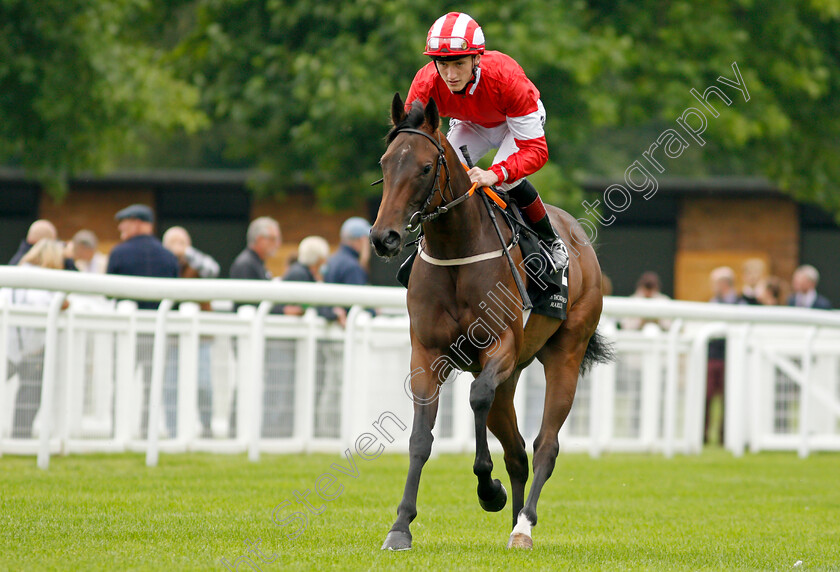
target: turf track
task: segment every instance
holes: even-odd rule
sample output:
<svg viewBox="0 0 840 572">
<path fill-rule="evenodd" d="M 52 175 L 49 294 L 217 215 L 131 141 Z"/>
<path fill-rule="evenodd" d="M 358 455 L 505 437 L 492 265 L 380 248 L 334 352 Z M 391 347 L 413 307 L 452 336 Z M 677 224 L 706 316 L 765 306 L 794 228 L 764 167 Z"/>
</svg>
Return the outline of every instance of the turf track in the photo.
<svg viewBox="0 0 840 572">
<path fill-rule="evenodd" d="M 257 464 L 241 456 L 198 454 L 163 455 L 158 468 L 147 468 L 140 454 L 55 457 L 48 472 L 38 470 L 32 457 L 0 457 L 0 570 L 224 570 L 221 559 L 231 562 L 250 553 L 260 570 L 400 570 L 408 568 L 443 570 L 567 569 L 571 570 L 840 570 L 840 454 L 822 454 L 802 460 L 789 453 L 767 453 L 736 459 L 720 449 L 707 449 L 702 455 L 668 460 L 654 455 L 608 455 L 596 460 L 583 455 L 560 454 L 556 471 L 542 495 L 533 552 L 508 552 L 504 547 L 510 527 L 510 512 L 485 514 L 477 504 L 471 456 L 432 457 L 423 474 L 414 533 L 414 550 L 400 554 L 378 550 L 395 514 L 408 462 L 404 455 L 386 455 L 371 461 L 356 459 L 356 479 L 330 467 L 335 462 L 354 472 L 341 455 L 266 456 Z M 307 523 L 292 517 L 282 529 L 272 522 L 272 510 L 287 499 L 291 500 L 275 513 L 279 521 L 304 508 L 294 500 L 294 492 L 308 490 L 313 507 L 325 506 L 320 516 L 309 514 Z M 328 471 L 338 479 L 331 487 L 321 487 L 338 498 L 328 503 L 316 499 L 316 479 Z M 243 542 L 260 538 L 263 553 L 274 562 L 259 561 Z M 495 475 L 508 484 L 501 457 L 494 455 Z M 239 570 L 251 569 L 241 560 Z M 301 533 L 291 541 L 286 534 Z"/>
</svg>

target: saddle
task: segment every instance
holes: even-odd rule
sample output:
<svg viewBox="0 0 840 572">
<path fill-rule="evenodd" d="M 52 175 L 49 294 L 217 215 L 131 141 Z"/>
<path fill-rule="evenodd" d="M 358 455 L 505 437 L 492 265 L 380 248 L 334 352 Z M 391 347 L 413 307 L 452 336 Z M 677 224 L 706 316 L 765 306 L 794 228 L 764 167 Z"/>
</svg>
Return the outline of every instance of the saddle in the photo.
<svg viewBox="0 0 840 572">
<path fill-rule="evenodd" d="M 532 313 L 562 320 L 566 320 L 568 299 L 568 279 L 569 265 L 560 273 L 550 274 L 549 254 L 541 247 L 537 234 L 523 218 L 517 205 L 506 194 L 496 190 L 507 205 L 505 210 L 494 204 L 494 208 L 499 210 L 512 232 L 511 246 L 519 245 L 522 252 L 522 267 L 528 276 L 527 291 L 533 305 Z M 407 289 L 412 268 L 418 253 L 418 248 L 401 264 L 396 276 L 398 280 Z M 412 244 L 418 245 L 422 239 L 422 232 Z"/>
</svg>

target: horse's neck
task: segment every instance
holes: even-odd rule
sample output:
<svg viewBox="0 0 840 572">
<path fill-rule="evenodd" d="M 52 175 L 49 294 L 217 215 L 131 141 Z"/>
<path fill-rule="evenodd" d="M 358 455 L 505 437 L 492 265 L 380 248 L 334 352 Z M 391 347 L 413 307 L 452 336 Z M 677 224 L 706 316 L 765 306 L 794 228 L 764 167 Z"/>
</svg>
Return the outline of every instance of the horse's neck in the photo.
<svg viewBox="0 0 840 572">
<path fill-rule="evenodd" d="M 430 256 L 443 259 L 463 258 L 491 251 L 499 248 L 498 240 L 481 197 L 476 192 L 474 195 L 431 222 L 424 225 L 425 241 L 425 249 Z M 453 193 L 456 198 L 467 192 L 469 187 L 465 187 L 460 178 L 458 184 L 453 183 L 453 191 L 456 185 L 460 190 Z"/>
</svg>

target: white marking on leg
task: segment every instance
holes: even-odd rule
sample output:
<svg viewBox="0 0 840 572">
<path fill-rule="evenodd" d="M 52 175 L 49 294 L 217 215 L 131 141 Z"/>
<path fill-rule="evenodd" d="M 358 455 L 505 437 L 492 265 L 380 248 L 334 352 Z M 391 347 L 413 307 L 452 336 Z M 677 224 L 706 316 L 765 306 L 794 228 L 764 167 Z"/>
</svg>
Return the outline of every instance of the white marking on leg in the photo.
<svg viewBox="0 0 840 572">
<path fill-rule="evenodd" d="M 529 520 L 523 513 L 518 516 L 517 522 L 515 526 L 512 531 L 512 534 L 516 533 L 520 533 L 525 535 L 531 537 L 532 526 Z"/>
</svg>

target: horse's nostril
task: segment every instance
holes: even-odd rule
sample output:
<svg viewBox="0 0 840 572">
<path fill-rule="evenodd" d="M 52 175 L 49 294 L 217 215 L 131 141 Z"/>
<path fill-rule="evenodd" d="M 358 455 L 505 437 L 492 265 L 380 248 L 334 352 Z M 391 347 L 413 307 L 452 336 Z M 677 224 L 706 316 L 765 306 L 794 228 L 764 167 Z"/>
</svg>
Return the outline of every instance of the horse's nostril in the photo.
<svg viewBox="0 0 840 572">
<path fill-rule="evenodd" d="M 394 230 L 387 230 L 379 231 L 373 230 L 370 236 L 371 242 L 379 256 L 389 257 L 395 255 L 401 248 L 402 239 L 400 233 Z"/>
<path fill-rule="evenodd" d="M 389 249 L 395 249 L 399 247 L 400 241 L 400 236 L 398 232 L 392 230 L 387 233 L 383 240 L 383 244 Z"/>
</svg>

